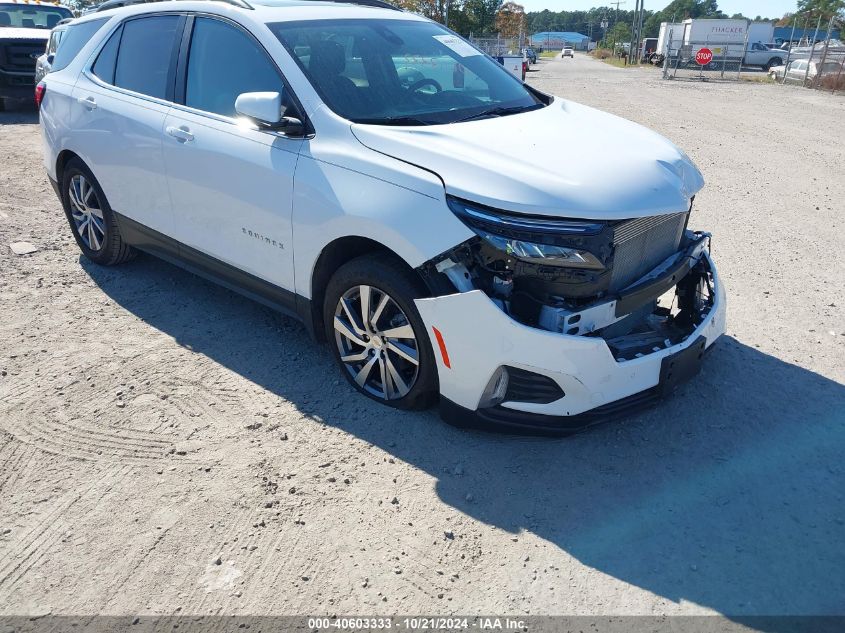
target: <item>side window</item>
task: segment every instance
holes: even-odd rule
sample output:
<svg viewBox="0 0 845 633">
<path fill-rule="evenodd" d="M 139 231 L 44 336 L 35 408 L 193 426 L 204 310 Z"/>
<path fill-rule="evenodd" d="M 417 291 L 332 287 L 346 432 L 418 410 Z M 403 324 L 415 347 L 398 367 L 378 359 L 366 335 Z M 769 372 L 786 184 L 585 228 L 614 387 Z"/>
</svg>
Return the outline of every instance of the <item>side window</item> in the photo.
<svg viewBox="0 0 845 633">
<path fill-rule="evenodd" d="M 163 15 L 128 20 L 124 25 L 114 72 L 114 85 L 129 90 L 161 99 L 167 99 L 167 82 L 177 36 L 181 35 L 181 17 L 174 15 Z"/>
<path fill-rule="evenodd" d="M 241 94 L 247 92 L 284 92 L 284 84 L 275 66 L 263 49 L 244 32 L 229 23 L 210 18 L 198 17 L 194 23 L 188 60 L 185 96 L 185 105 L 201 110 L 225 116 L 235 116 L 235 100 Z"/>
<path fill-rule="evenodd" d="M 68 25 L 67 29 L 62 40 L 62 46 L 58 48 L 52 66 L 52 73 L 63 69 L 69 65 L 80 51 L 91 39 L 109 18 L 101 18 L 80 23 Z"/>
<path fill-rule="evenodd" d="M 114 80 L 115 68 L 122 29 L 120 26 L 112 35 L 100 52 L 92 68 L 92 73 L 106 83 L 113 84 Z"/>
</svg>

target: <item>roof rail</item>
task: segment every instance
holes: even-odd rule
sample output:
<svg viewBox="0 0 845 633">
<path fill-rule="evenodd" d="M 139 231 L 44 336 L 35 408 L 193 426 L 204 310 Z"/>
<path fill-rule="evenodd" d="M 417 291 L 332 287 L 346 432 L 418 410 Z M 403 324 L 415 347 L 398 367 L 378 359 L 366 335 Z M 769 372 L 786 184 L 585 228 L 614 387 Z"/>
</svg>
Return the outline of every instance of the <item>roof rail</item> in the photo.
<svg viewBox="0 0 845 633">
<path fill-rule="evenodd" d="M 401 8 L 384 0 L 292 0 L 292 4 L 296 4 L 304 1 L 327 2 L 331 2 L 345 4 L 352 4 L 377 8 L 383 8 L 393 10 L 402 11 Z M 255 0 L 255 4 L 271 7 L 278 6 L 284 6 L 285 0 Z"/>
<path fill-rule="evenodd" d="M 122 7 L 146 3 L 166 1 L 167 0 L 106 0 L 106 1 L 97 6 L 94 10 L 96 12 Z M 207 0 L 210 1 L 214 1 L 221 2 L 246 9 L 253 9 L 253 6 L 245 0 Z"/>
<path fill-rule="evenodd" d="M 383 8 L 401 11 L 403 10 L 399 7 L 383 0 L 317 0 L 320 1 L 325 1 L 360 5 L 378 8 Z"/>
</svg>

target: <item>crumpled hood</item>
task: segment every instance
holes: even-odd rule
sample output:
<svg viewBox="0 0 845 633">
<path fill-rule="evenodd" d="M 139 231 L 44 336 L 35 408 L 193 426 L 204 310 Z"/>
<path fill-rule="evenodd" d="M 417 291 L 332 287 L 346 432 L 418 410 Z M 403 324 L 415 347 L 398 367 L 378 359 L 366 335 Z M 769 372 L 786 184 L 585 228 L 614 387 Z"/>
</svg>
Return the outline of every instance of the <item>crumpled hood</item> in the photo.
<svg viewBox="0 0 845 633">
<path fill-rule="evenodd" d="M 0 27 L 0 40 L 13 39 L 38 39 L 46 41 L 49 39 L 50 33 L 50 29 L 24 28 L 14 27 Z"/>
<path fill-rule="evenodd" d="M 648 129 L 621 118 L 572 102 L 556 98 L 548 107 L 520 114 L 455 124 L 418 127 L 399 127 L 353 124 L 352 131 L 362 144 L 374 150 L 434 172 L 443 180 L 448 194 L 505 210 L 541 215 L 612 220 L 686 211 L 691 197 L 704 185 L 703 177 L 687 155 L 666 139 Z"/>
</svg>

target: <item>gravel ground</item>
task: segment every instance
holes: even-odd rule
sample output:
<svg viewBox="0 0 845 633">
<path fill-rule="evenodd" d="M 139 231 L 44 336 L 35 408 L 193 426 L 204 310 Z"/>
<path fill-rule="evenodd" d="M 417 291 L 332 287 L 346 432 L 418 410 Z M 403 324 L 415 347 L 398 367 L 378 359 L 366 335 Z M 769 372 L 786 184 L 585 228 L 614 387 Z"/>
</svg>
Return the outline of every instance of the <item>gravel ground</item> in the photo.
<svg viewBox="0 0 845 633">
<path fill-rule="evenodd" d="M 845 262 L 845 123 L 845 97 L 753 83 L 662 82 L 651 70 L 622 70 L 580 58 L 541 62 L 528 81 L 542 89 L 599 107 L 655 128 L 688 151 L 709 181 L 697 202 L 691 225 L 713 231 L 715 259 L 729 291 L 729 329 L 698 378 L 656 409 L 566 440 L 516 438 L 455 430 L 433 413 L 401 414 L 358 397 L 341 381 L 326 349 L 312 343 L 300 325 L 149 256 L 109 270 L 82 259 L 43 171 L 36 115 L 20 109 L 0 117 L 0 614 L 364 614 L 384 613 L 637 614 L 845 614 Z M 21 239 L 37 246 L 37 253 L 16 257 L 7 245 Z M 584 150 L 561 147 L 561 170 Z"/>
</svg>

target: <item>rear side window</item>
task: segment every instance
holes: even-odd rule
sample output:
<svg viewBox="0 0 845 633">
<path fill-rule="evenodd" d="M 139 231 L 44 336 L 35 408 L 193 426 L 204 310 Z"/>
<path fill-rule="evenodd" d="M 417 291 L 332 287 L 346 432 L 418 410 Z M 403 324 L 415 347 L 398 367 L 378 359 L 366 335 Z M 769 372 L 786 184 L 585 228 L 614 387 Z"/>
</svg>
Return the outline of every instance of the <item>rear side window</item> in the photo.
<svg viewBox="0 0 845 633">
<path fill-rule="evenodd" d="M 92 73 L 106 83 L 113 84 L 114 82 L 115 67 L 122 28 L 118 28 L 109 39 L 106 44 L 101 50 L 92 68 Z"/>
<path fill-rule="evenodd" d="M 170 72 L 175 43 L 181 34 L 181 17 L 173 15 L 133 19 L 124 23 L 114 74 L 114 85 L 129 90 L 161 99 L 167 99 L 168 76 Z"/>
<path fill-rule="evenodd" d="M 52 71 L 55 72 L 63 69 L 69 65 L 80 51 L 91 39 L 109 18 L 102 18 L 100 19 L 92 20 L 77 24 L 69 24 L 62 39 L 62 44 L 58 49 L 52 65 Z"/>
<path fill-rule="evenodd" d="M 284 92 L 282 79 L 275 66 L 263 49 L 248 35 L 233 25 L 216 19 L 197 18 L 194 25 L 188 62 L 185 105 L 201 110 L 226 116 L 235 117 L 235 101 L 238 95 L 247 92 Z"/>
</svg>

